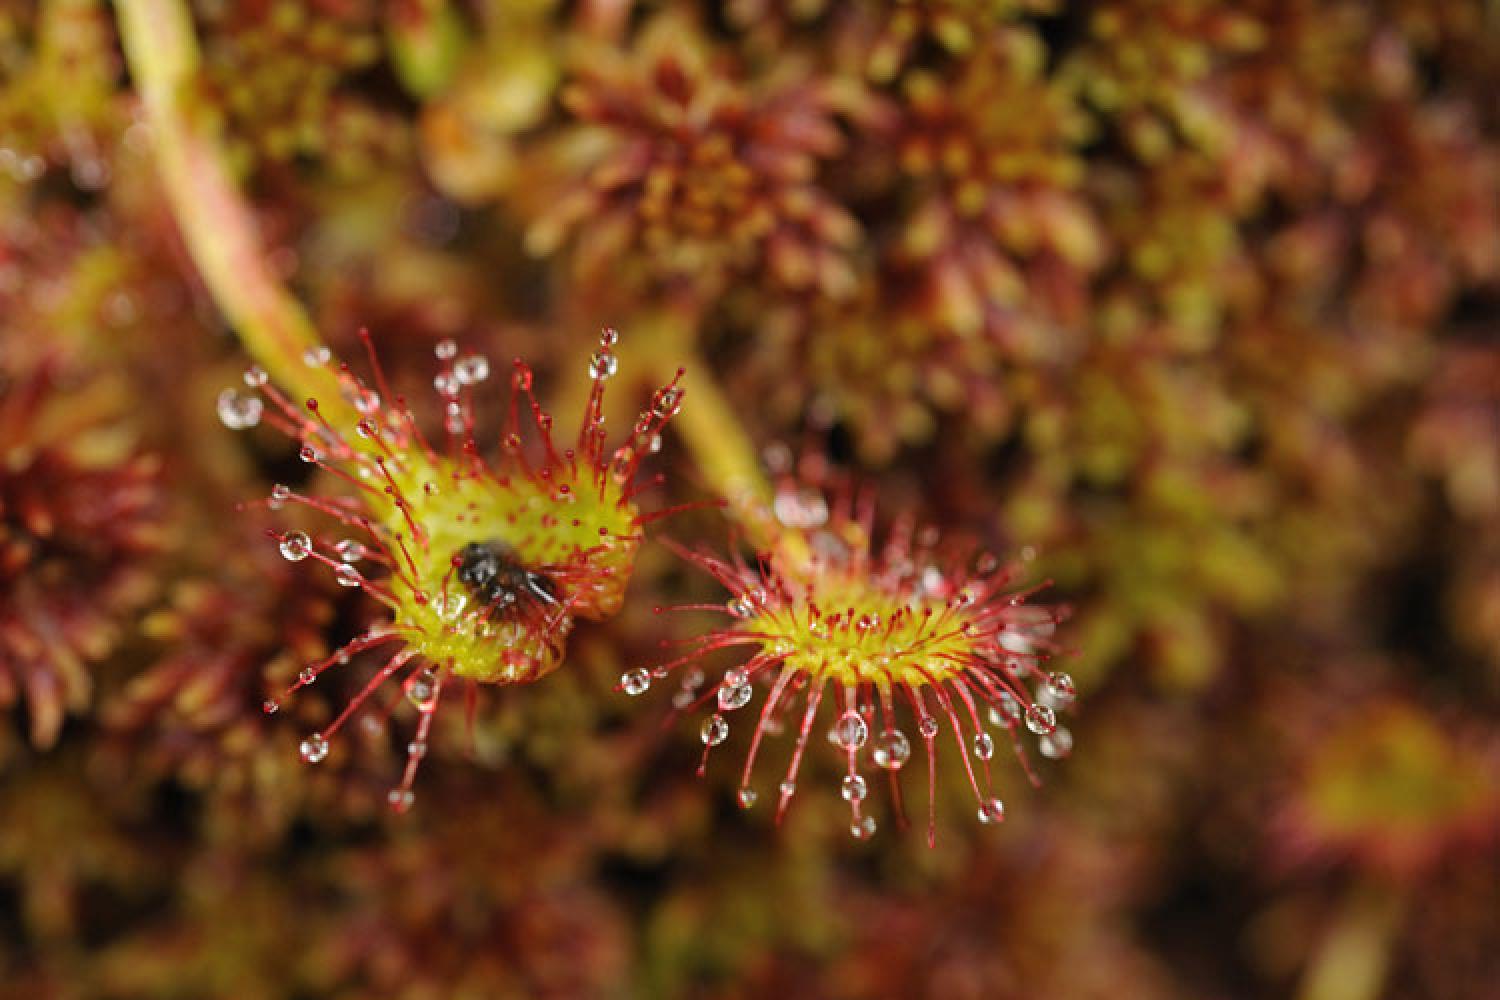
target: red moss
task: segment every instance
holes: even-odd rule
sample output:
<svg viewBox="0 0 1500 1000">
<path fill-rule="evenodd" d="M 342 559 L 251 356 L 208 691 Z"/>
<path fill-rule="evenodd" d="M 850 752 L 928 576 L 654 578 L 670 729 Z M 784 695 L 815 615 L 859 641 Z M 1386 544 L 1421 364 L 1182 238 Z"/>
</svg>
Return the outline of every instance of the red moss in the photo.
<svg viewBox="0 0 1500 1000">
<path fill-rule="evenodd" d="M 24 696 L 31 715 L 31 742 L 41 748 L 54 744 L 66 712 L 83 710 L 90 701 L 93 684 L 88 663 L 106 656 L 118 640 L 125 620 L 155 589 L 151 557 L 161 548 L 159 519 L 163 509 L 156 457 L 138 452 L 121 422 L 120 401 L 109 381 L 66 368 L 57 360 L 44 360 L 34 365 L 0 367 L 0 705 L 12 705 Z"/>
</svg>

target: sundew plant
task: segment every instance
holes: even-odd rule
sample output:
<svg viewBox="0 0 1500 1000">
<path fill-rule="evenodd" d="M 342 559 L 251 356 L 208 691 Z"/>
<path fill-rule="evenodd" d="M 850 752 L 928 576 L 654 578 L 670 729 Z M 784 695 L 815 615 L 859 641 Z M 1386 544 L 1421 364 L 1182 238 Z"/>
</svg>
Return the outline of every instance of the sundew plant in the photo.
<svg viewBox="0 0 1500 1000">
<path fill-rule="evenodd" d="M 0 5 L 0 724 L 0 998 L 1182 997 L 1489 1000 L 1500 977 L 1500 339 L 1500 8 L 1480 0 L 18 0 Z"/>
</svg>

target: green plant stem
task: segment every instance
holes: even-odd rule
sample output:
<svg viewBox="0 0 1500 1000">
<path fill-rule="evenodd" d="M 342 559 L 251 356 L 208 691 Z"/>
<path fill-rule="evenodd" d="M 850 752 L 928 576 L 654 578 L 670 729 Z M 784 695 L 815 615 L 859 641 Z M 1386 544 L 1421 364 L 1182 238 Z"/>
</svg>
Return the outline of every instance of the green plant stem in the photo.
<svg viewBox="0 0 1500 1000">
<path fill-rule="evenodd" d="M 1400 886 L 1371 878 L 1354 883 L 1350 888 L 1335 922 L 1306 969 L 1298 993 L 1299 1000 L 1372 1000 L 1382 994 L 1390 956 L 1392 938 L 1401 926 L 1407 906 L 1406 891 Z"/>
<path fill-rule="evenodd" d="M 778 531 L 770 506 L 773 493 L 758 461 L 754 445 L 713 376 L 708 364 L 695 352 L 696 321 L 690 310 L 667 308 L 645 317 L 634 343 L 642 345 L 641 355 L 658 380 L 667 381 L 681 368 L 686 369 L 680 383 L 685 392 L 683 407 L 673 423 L 695 460 L 696 468 L 728 504 L 729 517 L 742 529 L 753 546 L 776 549 L 784 563 L 802 564 L 811 556 L 800 533 Z"/>
<path fill-rule="evenodd" d="M 683 408 L 673 423 L 695 458 L 698 470 L 734 507 L 764 505 L 770 501 L 771 491 L 756 458 L 754 447 L 694 346 L 696 324 L 685 309 L 662 309 L 642 319 L 632 341 L 656 379 L 664 383 L 675 376 L 679 368 L 686 369 L 679 383 L 685 391 Z"/>
<path fill-rule="evenodd" d="M 181 0 L 116 0 L 122 40 L 129 69 L 143 103 L 157 165 L 175 219 L 208 290 L 250 354 L 296 399 L 318 397 L 326 416 L 334 422 L 352 422 L 359 417 L 343 399 L 336 376 L 329 367 L 304 364 L 304 354 L 322 343 L 305 311 L 270 268 L 261 246 L 253 213 L 235 185 L 207 110 L 192 107 L 190 97 L 200 60 L 189 9 Z"/>
</svg>

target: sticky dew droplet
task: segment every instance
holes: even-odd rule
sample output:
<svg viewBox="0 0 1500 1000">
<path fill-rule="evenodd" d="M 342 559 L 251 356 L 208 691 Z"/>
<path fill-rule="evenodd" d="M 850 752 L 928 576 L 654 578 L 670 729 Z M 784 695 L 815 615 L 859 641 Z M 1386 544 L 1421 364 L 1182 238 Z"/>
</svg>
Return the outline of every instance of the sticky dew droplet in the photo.
<svg viewBox="0 0 1500 1000">
<path fill-rule="evenodd" d="M 729 728 L 727 723 L 722 716 L 716 713 L 705 720 L 700 728 L 700 738 L 706 746 L 715 746 L 721 744 L 728 737 Z"/>
<path fill-rule="evenodd" d="M 595 381 L 604 381 L 616 374 L 618 367 L 618 361 L 615 355 L 606 350 L 601 350 L 592 355 L 588 367 L 589 377 Z"/>
<path fill-rule="evenodd" d="M 216 411 L 221 422 L 227 429 L 240 430 L 251 428 L 259 424 L 264 410 L 262 401 L 257 397 L 244 394 L 233 388 L 226 388 L 217 396 Z"/>
<path fill-rule="evenodd" d="M 856 711 L 848 710 L 843 713 L 834 724 L 829 735 L 830 741 L 842 749 L 856 749 L 863 746 L 868 736 L 868 728 L 862 717 Z"/>
<path fill-rule="evenodd" d="M 1076 688 L 1073 680 L 1070 675 L 1064 672 L 1059 671 L 1049 674 L 1045 686 L 1045 692 L 1049 695 L 1049 699 L 1054 706 L 1061 708 L 1070 704 L 1076 698 Z"/>
<path fill-rule="evenodd" d="M 490 365 L 488 359 L 482 355 L 472 354 L 458 360 L 453 366 L 453 376 L 462 385 L 472 386 L 487 380 L 490 374 Z"/>
<path fill-rule="evenodd" d="M 294 531 L 285 535 L 280 539 L 279 546 L 280 553 L 287 561 L 296 562 L 306 559 L 312 551 L 312 542 L 306 533 L 299 531 Z"/>
<path fill-rule="evenodd" d="M 431 668 L 426 668 L 416 674 L 407 682 L 405 692 L 408 701 L 420 711 L 426 712 L 432 709 L 436 702 L 437 693 L 436 674 Z"/>
<path fill-rule="evenodd" d="M 299 746 L 299 753 L 302 760 L 307 763 L 314 764 L 323 761 L 329 753 L 329 743 L 320 733 L 314 733 L 303 740 Z"/>
<path fill-rule="evenodd" d="M 998 705 L 992 705 L 989 709 L 988 714 L 991 724 L 998 726 L 1007 727 L 1019 720 L 1022 715 L 1022 709 L 1018 700 L 1007 692 L 1001 692 L 998 699 Z"/>
<path fill-rule="evenodd" d="M 720 711 L 733 711 L 743 707 L 751 700 L 753 692 L 752 686 L 743 679 L 743 674 L 737 671 L 730 671 L 725 677 L 717 693 L 717 701 Z"/>
<path fill-rule="evenodd" d="M 353 539 L 342 539 L 334 545 L 335 554 L 345 563 L 355 563 L 367 557 L 368 549 L 360 542 Z"/>
<path fill-rule="evenodd" d="M 1026 709 L 1026 727 L 1035 735 L 1046 735 L 1052 733 L 1056 727 L 1056 718 L 1054 710 L 1049 706 L 1039 703 L 1034 703 Z"/>
<path fill-rule="evenodd" d="M 669 386 L 658 391 L 653 404 L 653 414 L 659 419 L 664 420 L 676 415 L 680 411 L 683 397 L 683 390 L 674 386 Z"/>
<path fill-rule="evenodd" d="M 884 769 L 894 771 L 900 769 L 910 757 L 911 749 L 909 740 L 900 729 L 891 728 L 882 731 L 877 737 L 872 748 L 872 758 L 876 765 Z"/>
<path fill-rule="evenodd" d="M 1067 727 L 1057 726 L 1051 733 L 1038 737 L 1038 748 L 1041 755 L 1049 759 L 1058 760 L 1064 759 L 1071 755 L 1073 744 L 1073 737 L 1071 732 Z"/>
</svg>

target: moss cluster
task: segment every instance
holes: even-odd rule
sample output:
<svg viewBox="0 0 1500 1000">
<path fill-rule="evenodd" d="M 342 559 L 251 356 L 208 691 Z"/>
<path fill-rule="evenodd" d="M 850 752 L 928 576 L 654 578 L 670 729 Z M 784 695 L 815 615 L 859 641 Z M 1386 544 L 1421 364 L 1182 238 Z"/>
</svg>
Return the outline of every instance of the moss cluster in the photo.
<svg viewBox="0 0 1500 1000">
<path fill-rule="evenodd" d="M 652 0 L 192 0 L 19 0 L 0 9 L 0 699 L 0 994 L 29 997 L 1008 996 L 1392 995 L 1484 998 L 1497 980 L 1495 721 L 1500 715 L 1500 114 L 1500 24 L 1488 0 Z M 660 715 L 713 691 L 687 670 L 632 700 L 616 688 L 724 623 L 666 607 L 725 608 L 726 589 L 641 535 L 637 514 L 724 498 L 728 509 L 679 513 L 660 534 L 753 568 L 760 459 L 778 476 L 792 454 L 829 456 L 878 497 L 877 540 L 901 511 L 939 530 L 933 551 L 1018 553 L 1075 613 L 1057 640 L 1078 690 L 1067 766 L 1039 760 L 1040 793 L 1014 768 L 995 768 L 1006 823 L 981 827 L 958 760 L 937 770 L 938 850 L 894 830 L 853 843 L 840 753 L 808 753 L 795 810 L 735 809 L 738 769 L 705 768 L 698 725 L 661 728 Z M 214 418 L 216 401 L 263 349 L 291 358 L 270 377 L 341 406 L 337 366 L 310 377 L 298 356 L 321 339 L 362 374 L 361 326 L 429 439 L 442 439 L 445 401 L 432 408 L 434 348 L 451 338 L 502 367 L 523 356 L 560 424 L 589 408 L 587 371 L 604 325 L 622 329 L 618 368 L 597 414 L 616 444 L 681 365 L 686 398 L 636 488 L 572 523 L 549 490 L 524 479 L 546 513 L 466 487 L 435 496 L 442 533 L 415 573 L 437 593 L 464 544 L 502 540 L 558 586 L 603 525 L 619 543 L 567 638 L 567 665 L 534 685 L 493 690 L 431 726 L 418 808 L 392 820 L 385 797 L 412 740 L 410 699 L 374 697 L 315 769 L 298 762 L 298 739 L 327 728 L 383 662 L 363 654 L 284 699 L 302 672 L 392 613 L 323 566 L 288 566 L 266 532 L 342 535 L 324 512 L 258 503 L 280 484 L 298 496 L 354 495 L 269 423 L 233 435 Z M 119 25 L 132 10 L 159 33 L 180 13 L 195 49 L 164 45 L 153 63 L 182 85 L 153 90 Z M 502 475 L 504 401 L 476 396 L 483 457 Z M 761 759 L 786 766 L 801 718 L 772 713 Z M 860 580 L 833 601 L 887 617 L 889 592 Z M 812 740 L 862 701 L 830 685 Z M 470 467 L 443 451 L 402 493 Z M 725 749 L 743 753 L 753 732 L 731 714 Z M 728 648 L 706 654 L 705 673 L 744 665 Z M 414 597 L 397 615 L 441 631 Z M 385 505 L 374 519 L 394 535 L 406 519 Z M 800 610 L 791 643 L 817 645 Z"/>
</svg>

